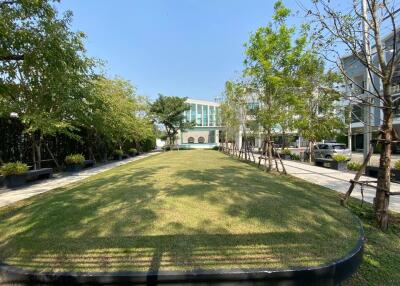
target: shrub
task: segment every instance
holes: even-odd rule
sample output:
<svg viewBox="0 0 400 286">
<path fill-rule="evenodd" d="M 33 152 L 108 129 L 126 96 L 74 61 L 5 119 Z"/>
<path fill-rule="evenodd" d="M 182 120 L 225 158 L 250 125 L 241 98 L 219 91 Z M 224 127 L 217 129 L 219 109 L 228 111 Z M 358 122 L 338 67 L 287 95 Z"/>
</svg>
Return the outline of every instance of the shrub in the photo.
<svg viewBox="0 0 400 286">
<path fill-rule="evenodd" d="M 282 150 L 281 153 L 283 155 L 289 155 L 290 156 L 291 155 L 291 151 L 290 150 L 286 148 L 287 149 Z"/>
<path fill-rule="evenodd" d="M 144 152 L 148 152 L 155 149 L 156 147 L 156 138 L 151 136 L 140 141 L 140 144 L 139 142 L 142 151 Z"/>
<path fill-rule="evenodd" d="M 400 160 L 399 160 L 395 162 L 394 167 L 396 170 L 400 170 Z"/>
<path fill-rule="evenodd" d="M 122 156 L 123 155 L 123 151 L 121 149 L 118 149 L 114 150 L 113 154 L 116 156 Z"/>
<path fill-rule="evenodd" d="M 1 168 L 1 173 L 6 176 L 12 175 L 16 175 L 24 173 L 28 171 L 28 165 L 19 161 L 15 161 L 17 162 L 13 162 L 7 163 L 3 166 Z"/>
<path fill-rule="evenodd" d="M 137 153 L 137 149 L 133 148 L 130 148 L 128 152 L 129 152 L 130 155 L 137 155 L 138 151 Z"/>
<path fill-rule="evenodd" d="M 332 156 L 332 159 L 338 162 L 344 162 L 348 160 L 348 157 L 342 154 L 336 154 Z"/>
<path fill-rule="evenodd" d="M 219 146 L 215 146 L 211 149 L 214 150 L 218 151 L 219 150 Z"/>
<path fill-rule="evenodd" d="M 67 156 L 66 156 L 64 160 L 67 165 L 83 165 L 85 159 L 83 155 L 81 154 L 71 154 Z"/>
<path fill-rule="evenodd" d="M 363 164 L 356 162 L 351 161 L 353 162 L 349 162 L 347 165 L 347 169 L 354 171 L 357 171 L 361 169 L 361 165 Z"/>
<path fill-rule="evenodd" d="M 294 154 L 294 153 L 290 155 L 292 160 L 300 160 L 300 155 L 298 154 Z"/>
</svg>

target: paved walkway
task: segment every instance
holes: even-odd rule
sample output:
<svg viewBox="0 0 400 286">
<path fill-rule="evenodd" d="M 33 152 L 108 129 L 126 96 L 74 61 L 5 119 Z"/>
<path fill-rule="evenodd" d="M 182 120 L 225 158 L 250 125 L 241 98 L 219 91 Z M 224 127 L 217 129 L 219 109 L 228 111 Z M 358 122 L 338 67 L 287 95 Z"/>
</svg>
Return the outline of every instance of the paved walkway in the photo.
<svg viewBox="0 0 400 286">
<path fill-rule="evenodd" d="M 287 171 L 290 175 L 328 188 L 341 193 L 346 193 L 350 185 L 349 180 L 354 179 L 355 173 L 345 172 L 315 166 L 294 161 L 284 160 L 284 164 Z M 390 200 L 389 209 L 396 212 L 400 212 L 400 196 L 391 196 Z M 375 196 L 375 189 L 371 188 L 364 188 L 364 200 L 368 202 L 372 203 Z M 362 198 L 359 185 L 352 191 L 352 197 L 360 199 Z M 391 183 L 391 191 L 396 192 L 400 192 L 400 184 L 395 183 Z M 366 177 L 368 176 L 362 176 L 360 180 L 376 180 L 376 178 Z"/>
<path fill-rule="evenodd" d="M 131 158 L 106 164 L 96 167 L 81 171 L 81 172 L 65 175 L 63 174 L 54 178 L 40 181 L 40 182 L 30 184 L 24 187 L 14 190 L 6 189 L 0 190 L 0 207 L 5 206 L 30 197 L 34 196 L 38 194 L 47 192 L 52 190 L 56 188 L 62 187 L 69 184 L 80 181 L 87 178 L 91 176 L 131 162 L 157 154 L 157 152 L 151 152 Z"/>
</svg>

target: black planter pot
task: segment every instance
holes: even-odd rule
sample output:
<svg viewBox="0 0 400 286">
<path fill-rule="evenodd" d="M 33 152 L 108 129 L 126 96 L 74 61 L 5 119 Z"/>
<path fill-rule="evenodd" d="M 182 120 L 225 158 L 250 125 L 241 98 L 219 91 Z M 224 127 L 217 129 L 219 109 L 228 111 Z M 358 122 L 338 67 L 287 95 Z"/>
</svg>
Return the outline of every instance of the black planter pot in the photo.
<svg viewBox="0 0 400 286">
<path fill-rule="evenodd" d="M 11 188 L 16 188 L 21 186 L 25 184 L 26 182 L 26 178 L 25 173 L 21 173 L 23 174 L 13 175 L 9 175 L 5 177 L 5 183 L 6 187 Z"/>
<path fill-rule="evenodd" d="M 334 161 L 333 166 L 334 169 L 341 171 L 346 171 L 347 169 L 347 161 Z"/>
<path fill-rule="evenodd" d="M 365 174 L 368 176 L 376 178 L 378 178 L 379 168 L 380 167 L 372 166 L 367 166 L 365 170 Z M 400 170 L 394 169 L 392 167 L 391 172 L 391 181 L 393 182 L 400 183 Z"/>
<path fill-rule="evenodd" d="M 70 165 L 67 165 L 66 167 L 66 171 L 69 172 L 76 172 L 80 171 L 83 167 L 82 165 L 78 164 L 74 164 Z"/>
</svg>

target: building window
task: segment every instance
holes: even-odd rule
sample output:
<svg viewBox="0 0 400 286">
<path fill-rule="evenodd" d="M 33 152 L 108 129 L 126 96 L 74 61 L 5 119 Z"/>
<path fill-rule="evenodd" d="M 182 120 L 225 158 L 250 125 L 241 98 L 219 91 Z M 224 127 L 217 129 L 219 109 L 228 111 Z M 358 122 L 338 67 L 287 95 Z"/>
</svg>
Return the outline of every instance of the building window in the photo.
<svg viewBox="0 0 400 286">
<path fill-rule="evenodd" d="M 203 126 L 208 126 L 208 107 L 207 105 L 203 105 Z"/>
<path fill-rule="evenodd" d="M 214 125 L 215 127 L 215 110 L 214 106 L 210 106 L 209 109 L 209 126 L 213 127 Z"/>
<path fill-rule="evenodd" d="M 220 112 L 218 107 L 216 107 L 215 110 L 216 126 L 220 126 L 220 116 L 219 112 Z"/>
<path fill-rule="evenodd" d="M 215 143 L 215 130 L 210 130 L 212 131 L 209 131 L 208 143 Z"/>
<path fill-rule="evenodd" d="M 196 126 L 202 126 L 202 105 L 199 105 L 198 103 L 197 108 L 196 124 Z"/>
<path fill-rule="evenodd" d="M 188 140 L 188 142 L 189 144 L 193 144 L 194 142 L 194 138 L 193 137 L 189 137 Z"/>
<path fill-rule="evenodd" d="M 198 139 L 198 143 L 203 144 L 205 143 L 205 138 L 203 137 L 199 137 Z"/>
<path fill-rule="evenodd" d="M 190 117 L 189 121 L 192 122 L 194 122 L 196 118 L 196 104 L 190 104 Z"/>
</svg>

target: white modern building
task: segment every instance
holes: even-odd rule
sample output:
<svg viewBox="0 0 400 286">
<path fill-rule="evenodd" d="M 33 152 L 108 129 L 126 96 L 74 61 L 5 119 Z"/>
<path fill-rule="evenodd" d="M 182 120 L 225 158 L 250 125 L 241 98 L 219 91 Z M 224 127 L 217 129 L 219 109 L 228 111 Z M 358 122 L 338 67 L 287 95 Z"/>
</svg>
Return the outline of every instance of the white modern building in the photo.
<svg viewBox="0 0 400 286">
<path fill-rule="evenodd" d="M 220 118 L 220 112 L 219 103 L 208 101 L 192 99 L 187 99 L 186 103 L 190 106 L 190 110 L 185 112 L 185 118 L 187 122 L 193 122 L 195 127 L 178 133 L 178 141 L 177 141 L 180 147 L 198 148 L 211 148 L 219 145 L 220 132 L 222 130 Z"/>
</svg>

